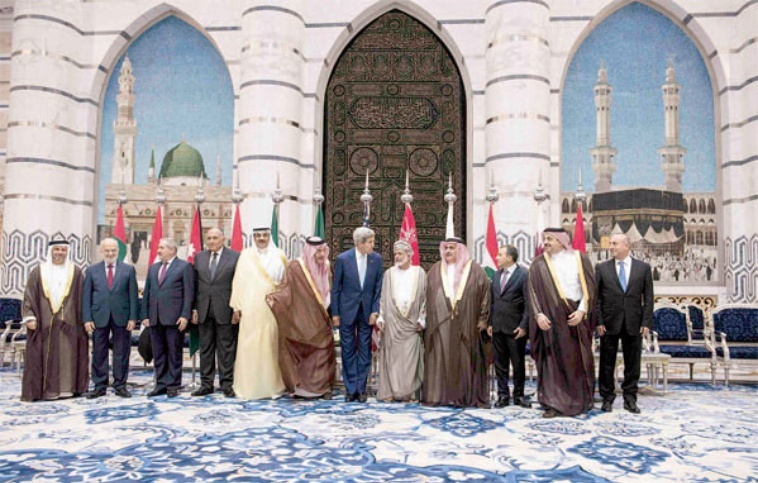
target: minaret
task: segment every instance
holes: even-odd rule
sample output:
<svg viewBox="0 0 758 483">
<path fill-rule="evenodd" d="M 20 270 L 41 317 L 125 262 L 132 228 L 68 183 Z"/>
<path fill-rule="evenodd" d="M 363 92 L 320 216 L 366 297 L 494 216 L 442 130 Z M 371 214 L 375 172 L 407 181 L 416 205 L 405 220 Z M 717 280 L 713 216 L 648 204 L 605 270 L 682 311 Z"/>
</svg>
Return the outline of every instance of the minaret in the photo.
<svg viewBox="0 0 758 483">
<path fill-rule="evenodd" d="M 596 112 L 596 146 L 590 149 L 592 157 L 592 168 L 595 174 L 595 193 L 610 191 L 612 183 L 612 176 L 616 169 L 615 159 L 617 150 L 611 146 L 610 133 L 610 113 L 612 86 L 608 83 L 607 72 L 602 60 L 601 67 L 598 73 L 598 80 L 594 88 Z"/>
<path fill-rule="evenodd" d="M 151 158 L 148 171 L 148 178 L 147 180 L 149 184 L 155 184 L 156 179 L 155 174 L 155 166 L 154 145 L 151 152 Z"/>
<path fill-rule="evenodd" d="M 675 71 L 671 60 L 666 71 L 666 82 L 662 85 L 665 121 L 665 145 L 658 149 L 661 159 L 661 168 L 664 173 L 664 182 L 667 191 L 682 192 L 681 180 L 685 167 L 683 157 L 687 150 L 679 144 L 679 115 L 678 110 L 680 102 L 680 92 L 681 86 L 676 82 Z"/>
<path fill-rule="evenodd" d="M 118 79 L 119 87 L 119 92 L 117 96 L 118 111 L 116 120 L 114 122 L 114 150 L 112 176 L 111 183 L 116 184 L 134 184 L 134 155 L 135 141 L 137 134 L 137 126 L 134 116 L 134 105 L 135 101 L 134 88 L 135 78 L 132 73 L 132 66 L 128 56 L 125 56 Z"/>
<path fill-rule="evenodd" d="M 216 186 L 221 186 L 222 184 L 222 174 L 221 165 L 220 154 L 217 154 L 217 156 L 216 177 L 215 178 Z"/>
</svg>

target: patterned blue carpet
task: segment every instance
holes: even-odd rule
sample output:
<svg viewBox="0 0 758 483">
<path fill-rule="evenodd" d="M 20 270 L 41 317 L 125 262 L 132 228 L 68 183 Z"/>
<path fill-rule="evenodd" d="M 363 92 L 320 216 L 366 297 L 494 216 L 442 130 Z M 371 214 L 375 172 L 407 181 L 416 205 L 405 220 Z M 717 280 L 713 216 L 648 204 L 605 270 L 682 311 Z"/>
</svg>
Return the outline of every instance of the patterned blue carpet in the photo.
<svg viewBox="0 0 758 483">
<path fill-rule="evenodd" d="M 247 402 L 216 395 L 192 399 L 187 392 L 170 401 L 165 396 L 148 400 L 142 387 L 134 388 L 134 398 L 126 400 L 111 395 L 95 400 L 77 399 L 29 404 L 19 402 L 20 380 L 9 368 L 0 370 L 0 481 L 319 481 L 383 482 L 388 481 L 618 482 L 635 481 L 730 482 L 758 481 L 758 386 L 711 387 L 706 385 L 671 385 L 669 396 L 641 396 L 639 403 L 644 413 L 635 416 L 622 410 L 620 397 L 610 415 L 596 410 L 580 418 L 541 419 L 541 410 L 512 407 L 496 410 L 428 408 L 416 404 L 346 403 L 339 399 L 314 402 L 285 399 Z M 135 371 L 129 380 L 145 385 L 153 374 Z"/>
</svg>

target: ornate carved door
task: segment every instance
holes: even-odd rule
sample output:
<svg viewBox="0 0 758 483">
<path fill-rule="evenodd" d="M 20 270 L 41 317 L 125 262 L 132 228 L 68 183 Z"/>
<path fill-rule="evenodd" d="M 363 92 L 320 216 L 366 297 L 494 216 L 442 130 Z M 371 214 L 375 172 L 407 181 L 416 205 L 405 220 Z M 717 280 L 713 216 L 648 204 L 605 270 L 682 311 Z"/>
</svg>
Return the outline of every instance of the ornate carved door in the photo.
<svg viewBox="0 0 758 483">
<path fill-rule="evenodd" d="M 363 206 L 359 198 L 363 192 L 367 169 L 373 201 L 371 205 L 371 228 L 377 232 L 376 250 L 381 252 L 387 267 L 392 263 L 392 244 L 398 239 L 404 208 L 400 199 L 408 170 L 418 233 L 421 263 L 426 268 L 439 259 L 438 243 L 445 237 L 447 206 L 443 199 L 448 187 L 448 176 L 452 175 L 453 187 L 458 198 L 454 208 L 456 235 L 465 239 L 465 99 L 460 73 L 449 52 L 435 34 L 417 20 L 399 11 L 391 11 L 377 19 L 356 36 L 337 61 L 327 87 L 325 109 L 324 178 L 326 233 L 333 255 L 352 247 L 352 231 L 361 224 Z"/>
</svg>

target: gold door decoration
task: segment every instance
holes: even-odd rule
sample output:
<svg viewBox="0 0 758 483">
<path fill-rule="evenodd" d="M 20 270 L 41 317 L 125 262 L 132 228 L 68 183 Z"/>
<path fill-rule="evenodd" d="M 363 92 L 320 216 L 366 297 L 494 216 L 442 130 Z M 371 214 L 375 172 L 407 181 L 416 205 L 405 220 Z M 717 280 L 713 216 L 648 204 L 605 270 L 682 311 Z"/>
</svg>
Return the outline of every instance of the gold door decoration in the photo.
<svg viewBox="0 0 758 483">
<path fill-rule="evenodd" d="M 447 207 L 443 200 L 450 173 L 457 198 L 454 215 L 456 235 L 465 239 L 465 99 L 460 73 L 449 52 L 435 34 L 417 20 L 399 11 L 391 11 L 377 19 L 356 36 L 337 61 L 327 87 L 325 107 L 324 181 L 326 236 L 334 255 L 353 246 L 352 233 L 362 222 L 363 205 L 360 201 L 368 169 L 372 196 L 371 227 L 377 232 L 376 249 L 382 254 L 386 267 L 392 263 L 392 244 L 398 239 L 404 208 L 400 199 L 408 169 L 413 200 L 412 206 L 417 225 L 421 262 L 426 270 L 439 259 L 438 247 L 445 234 Z"/>
</svg>

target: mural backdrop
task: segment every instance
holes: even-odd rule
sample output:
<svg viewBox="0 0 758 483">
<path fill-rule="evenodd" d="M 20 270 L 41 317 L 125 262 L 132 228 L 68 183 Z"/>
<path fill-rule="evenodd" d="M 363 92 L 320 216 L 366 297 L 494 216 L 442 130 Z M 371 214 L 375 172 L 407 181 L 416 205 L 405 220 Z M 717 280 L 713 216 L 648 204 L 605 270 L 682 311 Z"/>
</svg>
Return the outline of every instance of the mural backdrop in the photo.
<svg viewBox="0 0 758 483">
<path fill-rule="evenodd" d="M 633 244 L 633 254 L 652 263 L 656 280 L 667 283 L 682 282 L 697 284 L 717 281 L 718 227 L 716 220 L 716 171 L 714 118 L 712 86 L 703 60 L 696 47 L 681 29 L 665 16 L 641 4 L 633 3 L 612 14 L 585 38 L 570 64 L 563 91 L 562 120 L 562 219 L 565 228 L 573 230 L 578 205 L 582 202 L 588 251 L 595 260 L 607 259 L 609 238 L 614 233 L 627 233 Z M 576 195 L 577 190 L 586 192 L 586 201 Z"/>
<path fill-rule="evenodd" d="M 103 103 L 99 189 L 98 238 L 111 235 L 119 199 L 123 200 L 128 242 L 131 248 L 128 259 L 137 266 L 139 276 L 144 276 L 148 263 L 149 244 L 156 212 L 159 190 L 165 197 L 163 234 L 176 240 L 182 245 L 187 242 L 195 205 L 194 199 L 201 185 L 206 199 L 202 205 L 203 227 L 220 226 L 229 232 L 232 207 L 231 200 L 234 95 L 227 67 L 212 43 L 194 28 L 176 17 L 168 17 L 147 30 L 131 44 L 112 72 Z"/>
</svg>

